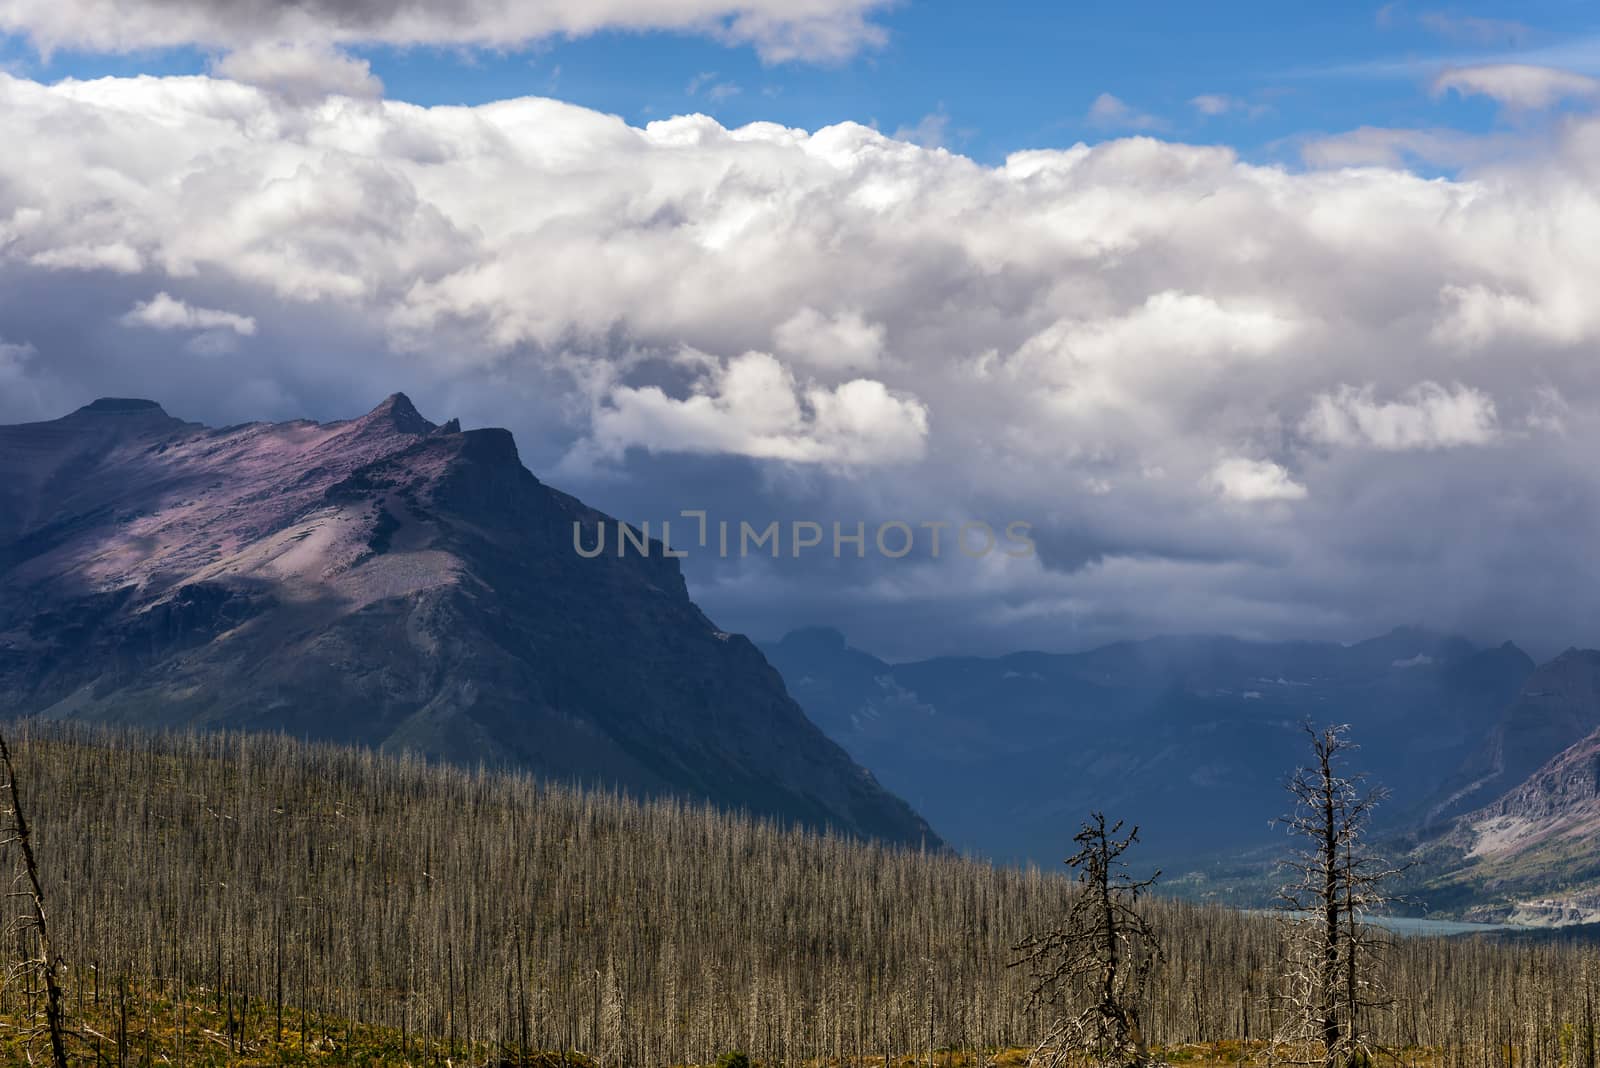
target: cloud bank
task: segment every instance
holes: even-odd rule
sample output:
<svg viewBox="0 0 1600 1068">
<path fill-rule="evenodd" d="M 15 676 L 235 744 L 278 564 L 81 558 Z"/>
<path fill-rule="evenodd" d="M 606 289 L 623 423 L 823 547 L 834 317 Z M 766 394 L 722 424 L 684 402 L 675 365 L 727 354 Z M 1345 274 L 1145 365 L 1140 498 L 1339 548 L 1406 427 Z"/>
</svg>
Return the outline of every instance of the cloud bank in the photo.
<svg viewBox="0 0 1600 1068">
<path fill-rule="evenodd" d="M 871 17 L 887 6 L 886 0 L 10 0 L 0 8 L 0 31 L 25 36 L 44 52 L 68 48 L 97 52 L 125 52 L 157 48 L 192 46 L 229 50 L 254 47 L 264 41 L 314 43 L 319 46 L 373 44 L 404 46 L 429 45 L 513 48 L 556 35 L 579 36 L 605 30 L 664 30 L 706 34 L 731 44 L 754 46 L 766 61 L 839 60 L 884 43 L 886 33 Z"/>
<path fill-rule="evenodd" d="M 792 623 L 851 619 L 854 636 L 885 651 L 1069 645 L 1174 629 L 1351 637 L 1407 620 L 1559 644 L 1600 641 L 1599 482 L 1592 473 L 1600 383 L 1591 372 L 1600 319 L 1587 282 L 1600 266 L 1600 123 L 1575 116 L 1537 153 L 1444 181 L 1386 166 L 1296 171 L 1244 163 L 1230 151 L 1138 137 L 1015 154 L 994 168 L 849 123 L 812 131 L 759 123 L 731 130 L 700 114 L 635 126 L 547 98 L 428 109 L 364 94 L 359 79 L 332 95 L 206 76 L 37 84 L 0 74 L 0 138 L 30 149 L 0 159 L 0 419 L 53 417 L 99 394 L 154 394 L 179 416 L 213 421 L 353 414 L 400 387 L 435 417 L 512 426 L 534 470 L 633 520 L 670 518 L 691 507 L 736 520 L 1031 522 L 1040 553 L 1031 559 L 690 563 L 697 593 L 723 625 L 769 635 Z M 384 7 L 359 25 L 402 25 Z"/>
</svg>

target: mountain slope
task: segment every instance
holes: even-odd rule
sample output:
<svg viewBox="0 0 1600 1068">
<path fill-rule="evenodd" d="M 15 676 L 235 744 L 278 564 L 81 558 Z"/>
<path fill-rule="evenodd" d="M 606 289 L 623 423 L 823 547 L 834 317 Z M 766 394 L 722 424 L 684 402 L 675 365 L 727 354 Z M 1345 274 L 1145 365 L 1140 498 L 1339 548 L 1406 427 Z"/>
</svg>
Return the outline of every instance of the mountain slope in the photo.
<svg viewBox="0 0 1600 1068">
<path fill-rule="evenodd" d="M 1600 851 L 1594 847 L 1600 832 L 1600 651 L 1570 649 L 1536 671 L 1466 770 L 1463 796 L 1494 799 L 1449 821 L 1421 841 L 1414 852 L 1423 878 L 1415 896 L 1429 907 L 1470 917 L 1546 925 L 1600 922 Z"/>
<path fill-rule="evenodd" d="M 925 823 L 810 724 L 752 642 L 720 631 L 691 603 L 676 561 L 655 552 L 584 559 L 573 550 L 573 526 L 610 520 L 543 484 L 522 466 L 509 432 L 433 425 L 397 394 L 362 418 L 340 423 L 251 424 L 214 430 L 173 419 L 152 402 L 105 399 L 53 422 L 0 428 L 0 693 L 9 713 L 156 725 L 242 728 L 409 749 L 452 760 L 510 764 L 557 778 L 704 797 L 764 814 L 905 842 L 937 842 Z"/>
<path fill-rule="evenodd" d="M 1123 642 L 1077 654 L 1018 653 L 995 658 L 953 657 L 893 665 L 848 646 L 837 630 L 802 630 L 763 647 L 809 715 L 886 784 L 926 814 L 955 845 L 1002 859 L 1059 860 L 1079 820 L 1093 807 L 1141 825 L 1146 858 L 1176 871 L 1279 841 L 1282 833 L 1268 825 L 1284 808 L 1283 780 L 1306 757 L 1301 723 L 1350 722 L 1362 747 L 1356 763 L 1396 794 L 1380 814 L 1390 827 L 1413 822 L 1451 774 L 1477 750 L 1534 665 L 1511 643 L 1488 649 L 1416 628 L 1403 628 L 1362 643 L 1260 642 L 1202 636 Z"/>
<path fill-rule="evenodd" d="M 1531 674 L 1515 699 L 1493 726 L 1485 741 L 1444 788 L 1429 813 L 1430 822 L 1481 807 L 1519 785 L 1549 760 L 1600 727 L 1600 651 L 1569 649 Z"/>
<path fill-rule="evenodd" d="M 1594 846 L 1600 831 L 1600 734 L 1599 730 L 1559 754 L 1496 803 L 1458 818 L 1447 832 L 1421 846 L 1416 855 L 1428 877 L 1413 896 L 1430 908 L 1470 918 L 1541 925 L 1600 923 L 1600 853 Z"/>
</svg>

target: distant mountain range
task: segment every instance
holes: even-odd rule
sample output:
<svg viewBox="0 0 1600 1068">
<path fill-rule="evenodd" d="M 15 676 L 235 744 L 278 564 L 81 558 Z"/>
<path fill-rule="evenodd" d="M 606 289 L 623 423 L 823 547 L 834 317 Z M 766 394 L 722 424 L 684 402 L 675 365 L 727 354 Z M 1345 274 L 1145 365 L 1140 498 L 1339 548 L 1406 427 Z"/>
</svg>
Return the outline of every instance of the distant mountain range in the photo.
<svg viewBox="0 0 1600 1068">
<path fill-rule="evenodd" d="M 1284 809 L 1283 781 L 1306 756 L 1302 723 L 1349 722 L 1361 746 L 1360 765 L 1395 794 L 1382 816 L 1392 827 L 1446 818 L 1442 790 L 1454 783 L 1467 808 L 1465 777 L 1536 665 L 1513 644 L 1487 648 L 1415 628 L 1402 628 L 1361 643 L 1255 642 L 1216 637 L 1179 637 L 1120 643 L 1078 654 L 1019 653 L 995 658 L 948 657 L 893 665 L 849 646 L 836 630 L 802 630 L 763 647 L 809 715 L 959 847 L 1001 859 L 1053 863 L 1066 853 L 1078 820 L 1093 807 L 1142 825 L 1147 858 L 1170 867 L 1192 865 L 1279 840 L 1269 822 Z"/>
<path fill-rule="evenodd" d="M 361 418 L 340 423 L 256 423 L 213 430 L 173 418 L 151 401 L 106 399 L 50 422 L 0 428 L 0 711 L 13 715 L 178 727 L 241 728 L 417 751 L 450 761 L 512 765 L 558 779 L 709 799 L 764 815 L 907 843 L 940 845 L 928 825 L 809 722 L 751 641 L 719 630 L 690 600 L 676 561 L 659 552 L 583 559 L 573 549 L 573 523 L 612 522 L 523 468 L 509 432 L 434 425 L 398 393 Z"/>
<path fill-rule="evenodd" d="M 1082 815 L 1095 808 L 1142 826 L 1143 863 L 1167 868 L 1169 890 L 1258 904 L 1273 884 L 1272 861 L 1283 849 L 1283 832 L 1268 823 L 1285 809 L 1284 780 L 1307 756 L 1301 724 L 1349 723 L 1360 748 L 1350 763 L 1393 794 L 1374 827 L 1376 848 L 1413 865 L 1397 888 L 1410 911 L 1543 925 L 1600 922 L 1600 651 L 1571 649 L 1541 666 L 1510 642 L 1482 649 L 1462 639 L 1404 626 L 1361 643 L 1253 642 L 1217 637 L 1180 637 L 1124 642 L 1077 654 L 1020 653 L 992 658 L 950 657 L 893 665 L 849 646 L 840 632 L 822 627 L 798 631 L 763 647 L 807 712 L 889 787 L 909 799 L 956 847 L 1001 859 L 1058 863 Z"/>
</svg>

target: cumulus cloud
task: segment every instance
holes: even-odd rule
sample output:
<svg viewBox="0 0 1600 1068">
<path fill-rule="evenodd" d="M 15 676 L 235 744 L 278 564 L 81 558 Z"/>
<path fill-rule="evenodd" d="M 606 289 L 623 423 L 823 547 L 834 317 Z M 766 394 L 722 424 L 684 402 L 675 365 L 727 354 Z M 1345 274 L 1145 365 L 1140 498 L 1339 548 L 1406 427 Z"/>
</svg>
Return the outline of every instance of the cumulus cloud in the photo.
<svg viewBox="0 0 1600 1068">
<path fill-rule="evenodd" d="M 1309 494 L 1305 486 L 1294 481 L 1284 467 L 1274 462 L 1237 457 L 1232 457 L 1219 462 L 1210 473 L 1209 481 L 1219 494 L 1232 500 L 1244 502 L 1287 501 L 1304 499 Z"/>
<path fill-rule="evenodd" d="M 268 42 L 248 46 L 227 54 L 212 63 L 212 72 L 217 76 L 273 90 L 297 100 L 311 100 L 331 94 L 359 97 L 377 97 L 383 93 L 382 81 L 371 73 L 370 62 L 346 54 L 327 45 L 295 42 Z"/>
<path fill-rule="evenodd" d="M 1494 399 L 1479 391 L 1458 383 L 1448 388 L 1434 382 L 1422 382 L 1408 389 L 1399 399 L 1379 402 L 1370 387 L 1341 386 L 1336 392 L 1320 395 L 1302 423 L 1302 430 L 1313 439 L 1332 445 L 1364 445 L 1384 450 L 1436 449 L 1467 445 L 1486 445 L 1499 435 Z"/>
<path fill-rule="evenodd" d="M 121 317 L 124 324 L 162 330 L 227 330 L 242 336 L 250 336 L 256 333 L 256 322 L 252 318 L 225 311 L 191 306 L 161 291 L 151 300 L 137 304 Z"/>
<path fill-rule="evenodd" d="M 1135 137 L 1015 154 L 992 166 L 849 123 L 807 131 L 764 122 L 730 129 L 701 114 L 632 127 L 618 118 L 544 98 L 435 109 L 350 93 L 296 95 L 211 76 L 41 83 L 0 75 L 0 138 L 30 151 L 0 155 L 0 323 L 38 352 L 18 362 L 25 387 L 0 390 L 6 420 L 55 416 L 99 394 L 153 394 L 178 415 L 211 421 L 349 415 L 403 387 L 432 415 L 512 427 L 532 468 L 634 520 L 722 502 L 748 518 L 1032 521 L 1040 557 L 963 572 L 961 561 L 914 562 L 874 575 L 690 564 L 695 590 L 721 624 L 766 634 L 782 628 L 777 608 L 826 620 L 845 595 L 889 651 L 944 620 L 941 640 L 1058 646 L 1175 627 L 1353 637 L 1403 618 L 1521 638 L 1534 627 L 1562 644 L 1600 639 L 1581 605 L 1600 602 L 1600 569 L 1582 532 L 1600 523 L 1589 458 L 1600 443 L 1600 385 L 1590 372 L 1600 316 L 1584 282 L 1600 273 L 1600 122 L 1580 114 L 1516 156 L 1442 180 L 1383 165 L 1307 171 L 1242 162 L 1230 149 Z M 172 360 L 174 347 L 220 353 L 247 343 L 250 360 Z"/>
<path fill-rule="evenodd" d="M 1519 110 L 1542 110 L 1569 99 L 1593 100 L 1600 92 L 1600 79 L 1557 68 L 1524 64 L 1502 63 L 1448 69 L 1436 76 L 1431 88 L 1436 96 L 1454 91 L 1463 96 L 1479 95 L 1486 96 L 1507 107 Z"/>
<path fill-rule="evenodd" d="M 885 0 L 584 0 L 508 3 L 500 0 L 116 0 L 12 0 L 0 8 L 0 31 L 25 36 L 45 52 L 66 47 L 106 53 L 168 47 L 246 48 L 264 40 L 314 42 L 326 45 L 364 44 L 514 47 L 555 35 L 577 36 L 605 30 L 665 30 L 707 34 L 731 44 L 752 45 L 769 61 L 843 59 L 884 42 L 886 33 L 871 17 L 886 6 Z"/>
<path fill-rule="evenodd" d="M 826 315 L 810 307 L 803 307 L 774 330 L 774 341 L 778 349 L 816 367 L 848 369 L 867 369 L 876 365 L 885 348 L 886 330 L 882 324 L 867 321 L 858 310 L 845 310 L 833 315 Z"/>
<path fill-rule="evenodd" d="M 752 351 L 724 363 L 712 361 L 709 371 L 694 382 L 690 395 L 676 399 L 657 386 L 614 388 L 594 415 L 595 442 L 601 451 L 616 454 L 631 446 L 670 452 L 716 452 L 804 463 L 876 464 L 912 461 L 921 457 L 927 432 L 927 409 L 913 397 L 893 394 L 879 381 L 855 378 L 836 387 L 802 386 L 793 373 L 770 354 Z"/>
</svg>

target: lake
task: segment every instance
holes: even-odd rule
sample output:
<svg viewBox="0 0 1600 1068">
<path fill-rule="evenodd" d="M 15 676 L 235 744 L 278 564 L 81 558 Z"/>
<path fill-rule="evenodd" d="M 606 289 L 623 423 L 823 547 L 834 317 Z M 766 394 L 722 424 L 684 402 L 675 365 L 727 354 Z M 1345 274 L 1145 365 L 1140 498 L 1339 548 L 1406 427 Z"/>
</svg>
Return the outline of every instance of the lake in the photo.
<svg viewBox="0 0 1600 1068">
<path fill-rule="evenodd" d="M 1364 921 L 1403 936 L 1442 936 L 1522 929 L 1520 925 L 1461 921 L 1415 917 L 1385 916 L 1367 916 Z M 1281 914 L 1277 910 L 1263 909 L 1251 909 L 1246 911 L 1256 915 L 1276 916 Z"/>
</svg>

